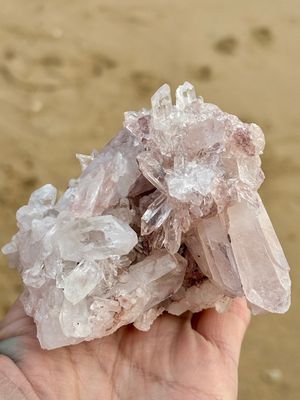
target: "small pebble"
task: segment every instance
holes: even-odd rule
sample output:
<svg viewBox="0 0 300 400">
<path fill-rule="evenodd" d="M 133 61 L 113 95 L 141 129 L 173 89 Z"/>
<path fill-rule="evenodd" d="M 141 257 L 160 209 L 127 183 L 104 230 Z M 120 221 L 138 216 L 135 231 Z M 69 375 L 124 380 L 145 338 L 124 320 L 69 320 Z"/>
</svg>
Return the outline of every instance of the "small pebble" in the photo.
<svg viewBox="0 0 300 400">
<path fill-rule="evenodd" d="M 272 382 L 277 383 L 281 382 L 283 378 L 283 374 L 281 370 L 276 368 L 272 369 L 268 369 L 264 371 L 265 375 L 268 379 L 268 380 Z"/>
</svg>

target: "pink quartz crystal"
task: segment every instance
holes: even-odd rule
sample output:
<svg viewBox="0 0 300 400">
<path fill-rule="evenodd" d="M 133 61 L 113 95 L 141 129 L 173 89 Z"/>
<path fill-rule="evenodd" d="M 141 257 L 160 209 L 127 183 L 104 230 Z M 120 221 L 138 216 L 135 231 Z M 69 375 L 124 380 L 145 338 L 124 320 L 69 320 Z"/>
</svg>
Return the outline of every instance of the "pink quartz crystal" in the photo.
<svg viewBox="0 0 300 400">
<path fill-rule="evenodd" d="M 221 313 L 235 296 L 245 296 L 253 313 L 268 312 L 285 312 L 290 306 L 290 282 L 288 265 L 267 213 L 257 192 L 264 178 L 260 159 L 264 146 L 264 132 L 255 124 L 248 124 L 197 97 L 191 84 L 186 82 L 176 89 L 176 105 L 172 104 L 170 89 L 166 83 L 152 96 L 152 109 L 125 113 L 124 129 L 99 153 L 93 152 L 91 156 L 77 155 L 83 171 L 79 179 L 71 181 L 68 190 L 57 200 L 57 189 L 50 185 L 46 185 L 32 194 L 28 204 L 16 212 L 19 231 L 3 249 L 11 264 L 20 271 L 24 284 L 22 299 L 26 313 L 34 318 L 40 343 L 43 348 L 49 349 L 109 335 L 123 325 L 133 323 L 139 330 L 148 330 L 155 319 L 164 311 L 177 315 L 189 310 L 196 312 L 213 306 Z"/>
</svg>

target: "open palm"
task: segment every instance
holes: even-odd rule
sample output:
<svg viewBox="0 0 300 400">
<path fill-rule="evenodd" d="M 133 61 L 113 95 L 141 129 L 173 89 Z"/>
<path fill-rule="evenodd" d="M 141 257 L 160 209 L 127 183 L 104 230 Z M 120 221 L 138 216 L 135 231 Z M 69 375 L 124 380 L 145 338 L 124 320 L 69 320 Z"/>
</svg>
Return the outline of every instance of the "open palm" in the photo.
<svg viewBox="0 0 300 400">
<path fill-rule="evenodd" d="M 149 332 L 141 332 L 130 326 L 123 327 L 109 337 L 49 351 L 41 349 L 35 335 L 35 326 L 31 318 L 26 316 L 19 301 L 15 304 L 0 325 L 0 397 L 4 400 L 38 400 L 161 400 L 234 400 L 237 396 L 237 370 L 241 343 L 250 318 L 245 302 L 241 299 L 235 299 L 227 313 L 219 314 L 213 310 L 207 310 L 196 315 L 186 314 L 180 318 L 165 314 L 157 319 Z"/>
</svg>

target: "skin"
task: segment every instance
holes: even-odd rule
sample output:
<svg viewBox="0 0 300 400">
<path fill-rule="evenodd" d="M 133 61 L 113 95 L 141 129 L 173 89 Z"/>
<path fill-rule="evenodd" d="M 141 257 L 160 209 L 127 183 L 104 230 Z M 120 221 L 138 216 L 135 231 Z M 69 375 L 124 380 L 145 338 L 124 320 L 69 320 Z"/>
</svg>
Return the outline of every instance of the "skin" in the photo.
<svg viewBox="0 0 300 400">
<path fill-rule="evenodd" d="M 250 319 L 250 315 L 244 299 L 235 299 L 227 313 L 219 314 L 214 310 L 207 310 L 197 314 L 184 314 L 181 318 L 165 314 L 157 319 L 149 332 L 141 332 L 130 326 L 123 327 L 109 337 L 49 351 L 41 349 L 36 338 L 35 326 L 31 318 L 25 315 L 21 304 L 18 300 L 0 325 L 0 396 L 2 400 L 138 400 L 233 400 L 237 399 L 238 366 L 241 344 Z"/>
</svg>

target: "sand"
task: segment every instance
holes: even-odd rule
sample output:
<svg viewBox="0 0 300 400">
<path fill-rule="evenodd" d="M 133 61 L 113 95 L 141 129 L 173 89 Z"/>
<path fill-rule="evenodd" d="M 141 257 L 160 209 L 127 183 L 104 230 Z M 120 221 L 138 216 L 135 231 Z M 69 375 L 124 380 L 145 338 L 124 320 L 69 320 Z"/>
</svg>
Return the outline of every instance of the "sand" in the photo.
<svg viewBox="0 0 300 400">
<path fill-rule="evenodd" d="M 120 129 L 123 111 L 149 105 L 149 96 L 166 80 L 174 88 L 184 80 L 191 80 L 206 100 L 219 104 L 227 111 L 238 115 L 245 121 L 253 121 L 261 125 L 266 134 L 267 144 L 263 165 L 267 178 L 261 192 L 292 267 L 293 291 L 293 304 L 289 313 L 283 316 L 271 315 L 253 318 L 242 352 L 240 374 L 240 400 L 252 400 L 258 398 L 266 400 L 299 399 L 300 387 L 300 348 L 299 341 L 300 279 L 299 265 L 300 178 L 299 102 L 300 88 L 300 9 L 298 0 L 254 0 L 250 2 L 239 0 L 148 0 L 54 0 L 46 2 L 31 0 L 24 2 L 11 0 L 1 2 L 0 21 L 0 245 L 4 244 L 15 231 L 15 210 L 25 203 L 31 191 L 47 182 L 52 182 L 61 189 L 65 189 L 67 180 L 79 174 L 79 167 L 74 157 L 75 152 L 89 153 L 93 148 L 98 149 Z M 3 315 L 17 296 L 21 287 L 15 272 L 7 268 L 6 259 L 0 258 L 0 314 Z"/>
</svg>

